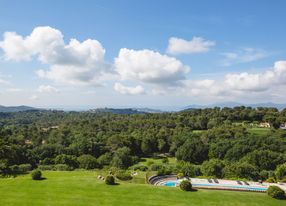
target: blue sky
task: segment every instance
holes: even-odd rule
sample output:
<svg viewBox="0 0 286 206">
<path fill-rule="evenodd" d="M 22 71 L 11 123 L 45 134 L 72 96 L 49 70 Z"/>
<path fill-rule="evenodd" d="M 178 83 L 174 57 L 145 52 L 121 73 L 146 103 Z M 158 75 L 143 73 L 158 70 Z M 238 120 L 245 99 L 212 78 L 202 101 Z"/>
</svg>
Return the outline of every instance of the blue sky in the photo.
<svg viewBox="0 0 286 206">
<path fill-rule="evenodd" d="M 270 101 L 277 102 L 286 102 L 283 92 L 286 87 L 286 52 L 285 43 L 286 2 L 282 0 L 273 2 L 256 0 L 248 1 L 207 0 L 195 1 L 133 1 L 129 0 L 109 1 L 62 1 L 25 1 L 1 0 L 0 8 L 0 105 L 19 105 L 24 104 L 45 107 L 64 107 L 68 108 L 109 106 L 116 107 L 181 107 L 191 104 L 206 104 L 225 101 L 234 101 L 249 103 Z M 77 39 L 71 45 L 69 39 Z"/>
</svg>

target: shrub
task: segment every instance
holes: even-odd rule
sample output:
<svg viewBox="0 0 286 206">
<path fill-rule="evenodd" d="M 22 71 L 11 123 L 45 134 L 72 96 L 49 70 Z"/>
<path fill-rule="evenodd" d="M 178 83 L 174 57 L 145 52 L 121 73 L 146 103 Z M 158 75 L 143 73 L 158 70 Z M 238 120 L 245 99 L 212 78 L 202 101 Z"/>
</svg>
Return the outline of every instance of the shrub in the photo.
<svg viewBox="0 0 286 206">
<path fill-rule="evenodd" d="M 166 167 L 162 167 L 162 168 L 158 170 L 157 175 L 162 176 L 166 175 L 170 175 L 172 172 L 172 170 L 170 168 Z"/>
<path fill-rule="evenodd" d="M 115 180 L 113 176 L 112 175 L 108 175 L 105 180 L 105 183 L 108 185 L 115 185 Z"/>
<path fill-rule="evenodd" d="M 73 168 L 74 169 L 78 167 L 78 162 L 76 156 L 63 154 L 58 155 L 55 159 L 55 163 L 57 164 L 66 165 L 70 168 Z"/>
<path fill-rule="evenodd" d="M 286 163 L 283 164 L 278 166 L 277 167 L 275 171 L 275 174 L 277 179 L 284 179 L 282 178 L 286 177 Z"/>
<path fill-rule="evenodd" d="M 184 174 L 182 173 L 178 173 L 177 176 L 178 179 L 180 179 L 184 178 Z"/>
<path fill-rule="evenodd" d="M 97 159 L 97 160 L 100 165 L 109 165 L 112 160 L 112 154 L 110 153 L 106 153 L 102 155 Z"/>
<path fill-rule="evenodd" d="M 58 164 L 54 165 L 53 169 L 59 171 L 70 171 L 74 169 L 69 166 L 70 165 L 63 164 Z"/>
<path fill-rule="evenodd" d="M 162 163 L 165 164 L 169 163 L 169 159 L 167 157 L 162 159 Z"/>
<path fill-rule="evenodd" d="M 77 158 L 78 162 L 79 162 L 80 168 L 88 169 L 92 169 L 100 167 L 99 166 L 99 165 L 96 159 L 96 158 L 91 155 L 81 155 L 81 156 Z"/>
<path fill-rule="evenodd" d="M 162 167 L 162 165 L 154 164 L 151 165 L 151 170 L 153 171 L 157 171 L 161 169 Z"/>
<path fill-rule="evenodd" d="M 54 165 L 40 165 L 39 164 L 38 169 L 43 171 L 46 170 L 54 170 Z"/>
<path fill-rule="evenodd" d="M 22 173 L 26 173 L 32 169 L 32 168 L 31 164 L 20 164 L 18 167 L 19 171 Z"/>
<path fill-rule="evenodd" d="M 286 183 L 286 177 L 285 177 L 279 182 Z"/>
<path fill-rule="evenodd" d="M 272 177 L 269 178 L 264 181 L 270 183 L 275 183 L 277 181 Z"/>
<path fill-rule="evenodd" d="M 148 170 L 148 167 L 144 165 L 135 165 L 134 167 L 133 165 L 133 170 L 146 171 Z"/>
<path fill-rule="evenodd" d="M 192 185 L 189 181 L 185 180 L 183 180 L 180 184 L 180 189 L 184 191 L 191 191 L 192 189 Z"/>
<path fill-rule="evenodd" d="M 31 174 L 33 180 L 41 180 L 42 178 L 42 174 L 40 170 L 34 170 Z"/>
<path fill-rule="evenodd" d="M 272 197 L 278 199 L 285 199 L 285 193 L 280 187 L 276 186 L 270 186 L 267 190 L 267 194 Z"/>
<path fill-rule="evenodd" d="M 128 181 L 126 180 L 131 180 L 132 178 L 132 177 L 128 172 L 121 170 L 120 170 L 116 172 L 116 178 L 118 178 L 119 180 Z"/>
</svg>

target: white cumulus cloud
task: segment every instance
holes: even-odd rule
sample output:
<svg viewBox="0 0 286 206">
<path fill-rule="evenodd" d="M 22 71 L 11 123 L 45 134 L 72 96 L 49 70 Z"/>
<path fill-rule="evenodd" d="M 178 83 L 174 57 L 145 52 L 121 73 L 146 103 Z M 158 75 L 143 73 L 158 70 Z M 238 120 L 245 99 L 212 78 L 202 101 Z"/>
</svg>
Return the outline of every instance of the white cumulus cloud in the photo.
<svg viewBox="0 0 286 206">
<path fill-rule="evenodd" d="M 204 38 L 200 37 L 192 37 L 194 38 L 190 41 L 185 40 L 180 38 L 175 37 L 171 37 L 169 40 L 169 44 L 167 50 L 168 53 L 173 54 L 184 54 L 203 53 L 208 52 L 212 46 L 214 46 L 217 44 L 213 41 L 205 40 Z"/>
<path fill-rule="evenodd" d="M 225 77 L 225 81 L 226 85 L 230 87 L 232 89 L 238 90 L 255 91 L 264 91 L 269 89 L 274 86 L 286 84 L 286 61 L 278 61 L 274 64 L 273 68 L 266 71 L 262 73 L 249 73 L 245 72 L 237 74 L 227 74 Z"/>
<path fill-rule="evenodd" d="M 144 88 L 140 85 L 138 85 L 134 87 L 132 87 L 126 86 L 120 83 L 116 82 L 114 86 L 114 90 L 122 94 L 137 95 L 142 94 L 146 93 L 145 92 Z"/>
<path fill-rule="evenodd" d="M 27 61 L 32 59 L 32 57 L 36 57 L 42 63 L 50 65 L 50 69 L 44 69 L 37 71 L 39 77 L 48 79 L 62 83 L 78 85 L 96 85 L 100 84 L 102 76 L 109 71 L 110 67 L 104 60 L 105 50 L 102 46 L 101 43 L 96 40 L 88 39 L 82 42 L 75 39 L 71 39 L 68 44 L 65 44 L 62 33 L 58 30 L 47 26 L 43 27 L 36 27 L 29 36 L 24 37 L 13 32 L 6 32 L 4 35 L 4 40 L 0 43 L 0 47 L 4 52 L 5 59 L 19 61 L 23 60 Z"/>
<path fill-rule="evenodd" d="M 177 84 L 179 80 L 185 79 L 185 75 L 190 71 L 190 67 L 187 66 L 175 58 L 164 55 L 154 51 L 145 49 L 143 50 L 132 50 L 124 48 L 120 49 L 118 57 L 115 60 L 115 66 L 116 70 L 119 74 L 123 80 L 135 80 L 140 81 L 145 83 L 162 84 Z"/>
</svg>

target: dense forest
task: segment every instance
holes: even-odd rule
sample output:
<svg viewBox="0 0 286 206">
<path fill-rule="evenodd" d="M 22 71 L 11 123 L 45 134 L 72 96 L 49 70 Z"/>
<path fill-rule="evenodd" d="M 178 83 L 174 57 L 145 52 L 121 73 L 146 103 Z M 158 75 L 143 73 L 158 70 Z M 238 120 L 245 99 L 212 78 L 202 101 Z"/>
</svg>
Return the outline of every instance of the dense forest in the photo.
<svg viewBox="0 0 286 206">
<path fill-rule="evenodd" d="M 19 174 L 35 168 L 57 170 L 73 170 L 79 168 L 89 169 L 102 168 L 138 169 L 158 171 L 159 174 L 182 173 L 188 176 L 211 176 L 221 178 L 243 178 L 257 180 L 261 179 L 271 181 L 282 179 L 286 176 L 286 132 L 278 127 L 286 122 L 286 109 L 279 111 L 274 108 L 253 108 L 240 106 L 233 108 L 192 109 L 173 113 L 147 114 L 114 114 L 107 112 L 92 112 L 34 111 L 30 111 L 6 113 L 0 113 L 0 172 L 3 177 Z M 170 166 L 166 160 L 161 164 L 153 164 L 146 168 L 138 164 L 141 158 L 158 156 L 169 157 L 177 157 L 177 166 Z M 249 128 L 258 126 L 262 122 L 267 122 L 271 127 L 267 133 L 257 134 L 250 132 Z"/>
</svg>

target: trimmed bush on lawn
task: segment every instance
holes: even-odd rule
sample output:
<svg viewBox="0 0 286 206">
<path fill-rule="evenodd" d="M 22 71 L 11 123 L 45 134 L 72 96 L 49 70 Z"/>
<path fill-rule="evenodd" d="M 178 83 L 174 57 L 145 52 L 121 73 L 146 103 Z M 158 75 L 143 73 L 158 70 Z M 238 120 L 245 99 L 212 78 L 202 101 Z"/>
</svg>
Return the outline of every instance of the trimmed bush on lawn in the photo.
<svg viewBox="0 0 286 206">
<path fill-rule="evenodd" d="M 33 180 L 41 180 L 42 178 L 42 174 L 40 170 L 34 170 L 31 174 Z"/>
<path fill-rule="evenodd" d="M 105 182 L 107 185 L 115 185 L 115 178 L 111 175 L 110 175 L 106 177 Z"/>
<path fill-rule="evenodd" d="M 267 190 L 267 194 L 272 197 L 276 199 L 285 199 L 285 193 L 280 187 L 276 186 L 270 186 Z"/>
<path fill-rule="evenodd" d="M 191 191 L 192 189 L 192 185 L 189 181 L 185 180 L 183 180 L 180 184 L 180 189 L 184 191 Z"/>
</svg>

